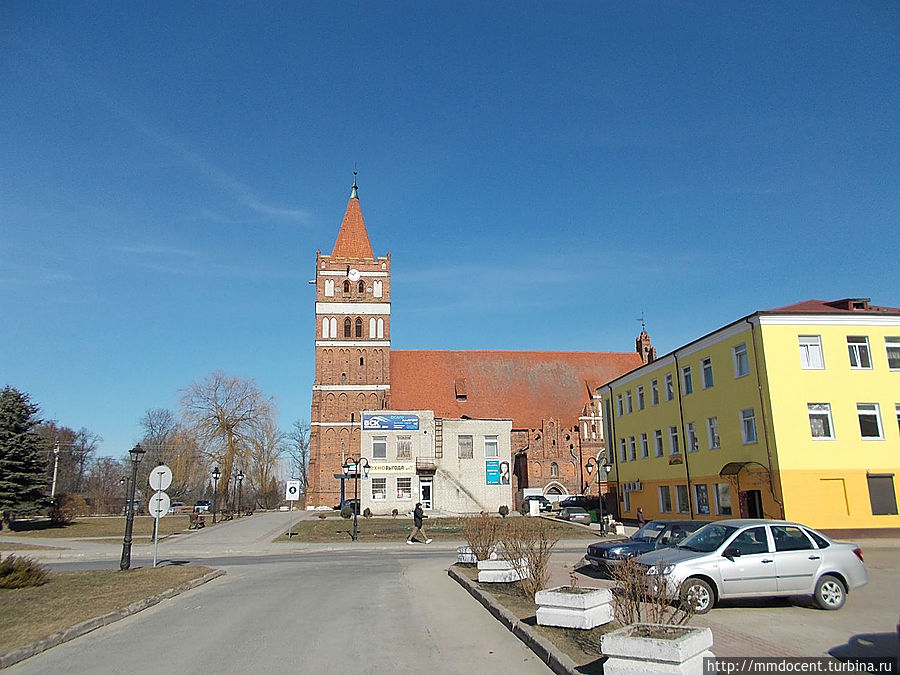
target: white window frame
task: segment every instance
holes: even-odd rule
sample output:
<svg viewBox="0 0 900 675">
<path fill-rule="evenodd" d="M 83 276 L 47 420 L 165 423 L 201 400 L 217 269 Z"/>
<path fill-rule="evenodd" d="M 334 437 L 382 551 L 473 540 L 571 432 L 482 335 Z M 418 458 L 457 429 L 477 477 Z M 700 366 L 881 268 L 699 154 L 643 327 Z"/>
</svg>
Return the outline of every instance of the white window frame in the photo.
<svg viewBox="0 0 900 675">
<path fill-rule="evenodd" d="M 630 415 L 633 411 L 633 404 L 632 393 L 630 389 L 625 391 L 625 413 Z"/>
<path fill-rule="evenodd" d="M 733 510 L 731 504 L 731 487 L 729 483 L 715 483 L 715 489 L 716 515 L 721 516 L 733 516 Z M 723 499 L 724 495 L 720 494 L 724 492 L 727 494 L 727 505 L 725 499 Z"/>
<path fill-rule="evenodd" d="M 689 395 L 693 393 L 692 376 L 691 371 L 691 367 L 690 365 L 682 367 L 682 392 L 684 396 Z"/>
<path fill-rule="evenodd" d="M 885 440 L 884 431 L 881 420 L 880 411 L 880 405 L 876 402 L 868 402 L 864 403 L 857 403 L 857 414 L 860 427 L 860 433 L 862 440 Z M 864 414 L 866 417 L 874 416 L 879 436 L 863 435 L 862 423 Z"/>
<path fill-rule="evenodd" d="M 814 370 L 825 369 L 824 351 L 820 335 L 798 335 L 798 343 L 800 352 L 801 368 L 807 370 Z"/>
<path fill-rule="evenodd" d="M 742 439 L 744 444 L 753 444 L 758 442 L 758 435 L 756 425 L 755 410 L 751 408 L 742 410 L 740 414 Z"/>
<path fill-rule="evenodd" d="M 629 436 L 629 461 L 636 461 L 637 457 L 636 452 L 636 440 L 634 436 Z"/>
<path fill-rule="evenodd" d="M 690 498 L 690 494 L 686 484 L 677 484 L 675 487 L 676 512 L 680 514 L 690 513 L 691 509 Z"/>
<path fill-rule="evenodd" d="M 659 394 L 658 379 L 654 379 L 650 381 L 651 397 L 651 405 L 655 406 L 659 404 Z"/>
<path fill-rule="evenodd" d="M 669 426 L 670 451 L 670 455 L 675 455 L 680 453 L 678 426 Z"/>
<path fill-rule="evenodd" d="M 616 399 L 617 417 L 622 417 L 624 413 L 623 398 L 622 394 L 617 394 Z"/>
<path fill-rule="evenodd" d="M 702 389 L 708 389 L 714 387 L 714 377 L 712 364 L 710 356 L 701 360 L 702 384 Z"/>
<path fill-rule="evenodd" d="M 658 488 L 658 498 L 660 510 L 660 513 L 672 513 L 672 500 L 670 486 L 666 485 L 660 485 Z"/>
<path fill-rule="evenodd" d="M 749 375 L 749 358 L 746 343 L 742 343 L 733 347 L 734 372 L 736 379 Z"/>
<path fill-rule="evenodd" d="M 706 419 L 707 432 L 708 438 L 708 445 L 710 450 L 721 449 L 721 439 L 719 433 L 717 417 L 713 416 Z"/>
<path fill-rule="evenodd" d="M 674 400 L 674 381 L 672 372 L 665 375 L 665 399 L 667 402 Z"/>
<path fill-rule="evenodd" d="M 631 511 L 631 506 L 630 491 L 623 491 L 622 495 L 623 497 L 623 512 L 628 513 Z"/>
<path fill-rule="evenodd" d="M 900 371 L 900 337 L 885 337 L 885 347 L 889 370 L 894 371 Z"/>
<path fill-rule="evenodd" d="M 833 420 L 831 410 L 830 403 L 807 403 L 811 436 L 813 440 L 817 441 L 822 440 L 835 440 L 835 434 Z M 816 436 L 813 425 L 815 418 L 824 418 L 827 425 L 828 435 Z"/>
<path fill-rule="evenodd" d="M 375 501 L 382 501 L 387 499 L 387 477 L 372 477 L 371 490 L 372 499 Z"/>
<path fill-rule="evenodd" d="M 688 422 L 686 425 L 686 448 L 688 452 L 695 452 L 699 451 L 699 441 L 696 432 L 696 426 L 694 422 Z"/>
<path fill-rule="evenodd" d="M 641 456 L 643 460 L 649 458 L 649 449 L 648 434 L 645 432 L 641 434 Z"/>
<path fill-rule="evenodd" d="M 402 501 L 412 501 L 413 497 L 412 492 L 412 477 L 396 477 L 396 499 Z M 404 495 L 401 485 L 408 485 L 408 492 Z"/>
<path fill-rule="evenodd" d="M 846 336 L 847 343 L 850 368 L 856 370 L 872 370 L 872 359 L 871 350 L 869 344 L 868 336 Z"/>
<path fill-rule="evenodd" d="M 621 462 L 627 462 L 627 453 L 626 440 L 623 436 L 619 440 L 619 453 Z"/>
<path fill-rule="evenodd" d="M 645 399 L 644 386 L 639 384 L 636 389 L 637 406 L 637 410 L 641 411 L 645 409 Z"/>
<path fill-rule="evenodd" d="M 664 457 L 664 444 L 663 433 L 662 429 L 658 429 L 654 431 L 655 445 L 655 453 L 656 457 Z"/>
<path fill-rule="evenodd" d="M 387 459 L 387 436 L 372 436 L 372 459 Z"/>
<path fill-rule="evenodd" d="M 488 435 L 484 437 L 484 455 L 485 459 L 499 459 L 500 451 L 499 437 L 496 435 Z"/>
</svg>

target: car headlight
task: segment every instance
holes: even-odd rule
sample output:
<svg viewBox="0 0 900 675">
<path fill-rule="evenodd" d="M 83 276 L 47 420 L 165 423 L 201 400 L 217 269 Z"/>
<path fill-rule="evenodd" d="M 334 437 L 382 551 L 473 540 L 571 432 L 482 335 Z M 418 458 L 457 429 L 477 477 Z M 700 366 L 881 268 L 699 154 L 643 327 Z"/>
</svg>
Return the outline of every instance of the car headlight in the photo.
<svg viewBox="0 0 900 675">
<path fill-rule="evenodd" d="M 674 569 L 674 565 L 669 564 L 667 565 L 652 565 L 648 568 L 647 573 L 649 575 L 667 575 L 671 574 Z"/>
</svg>

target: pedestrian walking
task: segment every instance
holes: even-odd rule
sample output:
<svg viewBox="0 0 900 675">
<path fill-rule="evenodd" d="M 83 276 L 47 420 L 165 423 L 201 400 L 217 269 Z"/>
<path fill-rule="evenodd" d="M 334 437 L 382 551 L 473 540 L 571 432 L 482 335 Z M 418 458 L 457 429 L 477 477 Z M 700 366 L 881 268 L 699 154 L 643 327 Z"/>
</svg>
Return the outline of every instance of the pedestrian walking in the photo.
<svg viewBox="0 0 900 675">
<path fill-rule="evenodd" d="M 643 527 L 645 523 L 645 520 L 642 509 L 643 508 L 639 507 L 637 509 L 637 518 L 639 526 L 639 527 Z"/>
<path fill-rule="evenodd" d="M 414 524 L 415 528 L 407 539 L 406 543 L 412 545 L 417 537 L 420 534 L 425 544 L 431 543 L 432 539 L 427 537 L 424 530 L 424 519 L 428 517 L 424 515 L 421 503 L 417 503 L 414 510 L 413 515 Z"/>
</svg>

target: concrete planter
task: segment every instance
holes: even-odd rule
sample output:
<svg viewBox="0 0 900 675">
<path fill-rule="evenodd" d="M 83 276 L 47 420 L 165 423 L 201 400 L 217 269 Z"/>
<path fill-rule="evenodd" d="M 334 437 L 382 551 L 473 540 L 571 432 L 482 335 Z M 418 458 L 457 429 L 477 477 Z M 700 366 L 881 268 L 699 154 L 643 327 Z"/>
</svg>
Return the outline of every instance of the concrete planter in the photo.
<svg viewBox="0 0 900 675">
<path fill-rule="evenodd" d="M 609 658 L 604 664 L 604 675 L 634 675 L 649 673 L 653 675 L 674 674 L 692 674 L 701 675 L 704 671 L 704 658 L 715 658 L 712 651 L 713 637 L 709 627 L 674 626 L 661 624 L 633 624 L 601 636 L 601 651 Z"/>
<path fill-rule="evenodd" d="M 555 588 L 538 591 L 535 596 L 535 602 L 538 606 L 536 617 L 539 625 L 583 629 L 587 630 L 610 622 L 613 617 L 612 594 L 609 589 L 593 588 L 573 588 L 569 586 L 562 586 Z"/>
<path fill-rule="evenodd" d="M 457 548 L 457 563 L 468 564 L 476 564 L 478 561 L 470 546 L 461 546 Z M 498 557 L 496 551 L 492 551 L 489 557 L 490 560 L 496 560 Z"/>
<path fill-rule="evenodd" d="M 477 562 L 478 574 L 478 581 L 488 583 L 507 583 L 519 581 L 523 578 L 515 569 L 509 561 L 496 559 L 498 560 L 485 560 Z M 527 564 L 522 560 L 523 573 L 527 571 Z"/>
</svg>

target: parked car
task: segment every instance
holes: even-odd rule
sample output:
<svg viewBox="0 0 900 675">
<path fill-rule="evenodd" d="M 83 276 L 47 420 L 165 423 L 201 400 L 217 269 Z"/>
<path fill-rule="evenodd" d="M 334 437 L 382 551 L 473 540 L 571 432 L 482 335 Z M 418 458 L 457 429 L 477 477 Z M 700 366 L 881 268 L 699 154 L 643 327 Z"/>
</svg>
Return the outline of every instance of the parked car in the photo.
<svg viewBox="0 0 900 675">
<path fill-rule="evenodd" d="M 170 505 L 168 512 L 169 514 L 182 513 L 185 506 L 186 506 L 184 502 L 178 501 L 172 501 Z"/>
<path fill-rule="evenodd" d="M 587 525 L 591 523 L 591 516 L 584 508 L 578 507 L 567 507 L 560 510 L 556 517 L 560 519 Z"/>
<path fill-rule="evenodd" d="M 194 507 L 194 512 L 207 512 L 211 510 L 212 504 L 212 500 L 206 500 L 202 499 L 196 501 Z"/>
<path fill-rule="evenodd" d="M 577 507 L 587 510 L 597 508 L 599 504 L 599 499 L 596 497 L 590 497 L 582 495 L 574 495 L 562 499 L 559 503 L 560 508 Z"/>
<path fill-rule="evenodd" d="M 625 559 L 665 547 L 674 546 L 709 521 L 689 520 L 655 520 L 647 523 L 632 535 L 624 540 L 609 542 L 595 543 L 588 546 L 586 558 L 591 565 L 603 571 L 620 564 Z"/>
<path fill-rule="evenodd" d="M 527 514 L 530 510 L 530 502 L 535 501 L 539 503 L 539 510 L 543 512 L 548 512 L 552 511 L 552 504 L 544 495 L 530 495 L 524 498 L 525 511 Z"/>
<path fill-rule="evenodd" d="M 868 578 L 861 549 L 854 544 L 838 542 L 802 524 L 787 521 L 735 519 L 709 523 L 673 547 L 642 554 L 639 560 L 645 566 L 649 588 L 658 588 L 664 585 L 667 597 L 692 600 L 696 614 L 706 613 L 722 598 L 810 595 L 821 609 L 836 610 L 842 607 L 850 590 L 866 585 Z"/>
</svg>

